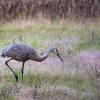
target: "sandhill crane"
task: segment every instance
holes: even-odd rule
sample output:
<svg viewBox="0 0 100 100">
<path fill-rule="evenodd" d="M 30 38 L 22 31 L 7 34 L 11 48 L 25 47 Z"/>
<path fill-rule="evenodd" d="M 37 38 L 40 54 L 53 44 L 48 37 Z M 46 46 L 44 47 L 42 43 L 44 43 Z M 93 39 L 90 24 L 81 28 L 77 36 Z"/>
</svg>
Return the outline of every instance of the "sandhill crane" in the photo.
<svg viewBox="0 0 100 100">
<path fill-rule="evenodd" d="M 6 66 L 10 68 L 10 69 L 13 73 L 15 77 L 16 81 L 18 81 L 18 76 L 17 75 L 13 70 L 8 64 L 9 61 L 14 60 L 21 62 L 22 62 L 22 67 L 21 71 L 22 75 L 22 82 L 23 84 L 23 79 L 24 69 L 24 65 L 26 61 L 31 60 L 38 62 L 40 62 L 44 60 L 48 57 L 51 52 L 55 54 L 59 57 L 62 62 L 63 62 L 63 60 L 60 56 L 58 52 L 57 48 L 51 48 L 44 52 L 45 53 L 39 54 L 38 54 L 36 50 L 33 48 L 29 46 L 22 44 L 15 44 L 11 46 L 6 48 L 2 51 L 1 55 L 4 59 L 6 57 L 11 58 L 5 62 Z"/>
</svg>

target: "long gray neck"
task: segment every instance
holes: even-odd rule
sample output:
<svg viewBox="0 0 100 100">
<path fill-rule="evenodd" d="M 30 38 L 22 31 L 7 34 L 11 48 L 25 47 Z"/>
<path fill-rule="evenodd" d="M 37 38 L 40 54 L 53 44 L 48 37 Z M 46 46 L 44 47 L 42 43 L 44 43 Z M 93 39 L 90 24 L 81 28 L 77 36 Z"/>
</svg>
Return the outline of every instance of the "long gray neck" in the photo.
<svg viewBox="0 0 100 100">
<path fill-rule="evenodd" d="M 45 53 L 44 53 L 41 55 L 42 54 L 38 55 L 38 57 L 37 61 L 40 62 L 46 59 L 47 59 L 47 58 L 51 51 L 52 53 L 53 49 L 52 47 L 50 50 L 49 48 L 46 52 L 45 50 Z"/>
</svg>

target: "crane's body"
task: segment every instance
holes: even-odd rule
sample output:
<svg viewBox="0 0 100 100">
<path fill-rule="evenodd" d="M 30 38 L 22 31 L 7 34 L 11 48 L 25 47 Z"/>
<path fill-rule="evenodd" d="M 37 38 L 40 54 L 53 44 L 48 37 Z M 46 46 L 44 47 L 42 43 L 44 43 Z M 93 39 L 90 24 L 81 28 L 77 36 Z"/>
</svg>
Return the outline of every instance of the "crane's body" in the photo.
<svg viewBox="0 0 100 100">
<path fill-rule="evenodd" d="M 30 60 L 34 60 L 34 61 L 39 59 L 38 56 L 38 55 L 35 49 L 29 46 L 28 46 L 21 44 L 17 44 L 13 45 L 9 47 L 4 49 L 1 55 L 3 56 L 1 57 L 11 57 L 13 60 L 22 61 L 24 62 L 30 59 Z"/>
<path fill-rule="evenodd" d="M 11 58 L 4 63 L 11 69 L 11 70 L 14 74 L 17 82 L 18 78 L 18 77 L 16 73 L 12 70 L 8 64 L 8 63 L 10 60 L 14 60 L 22 62 L 22 81 L 23 83 L 23 78 L 24 68 L 24 64 L 27 60 L 31 60 L 35 61 L 40 62 L 46 59 L 50 53 L 51 52 L 55 53 L 60 59 L 62 61 L 63 61 L 59 54 L 57 49 L 56 48 L 52 48 L 48 49 L 45 53 L 41 54 L 38 54 L 38 53 L 35 49 L 30 46 L 29 46 L 22 44 L 15 44 L 9 47 L 5 48 L 1 54 L 1 56 L 5 58 L 6 57 Z"/>
</svg>

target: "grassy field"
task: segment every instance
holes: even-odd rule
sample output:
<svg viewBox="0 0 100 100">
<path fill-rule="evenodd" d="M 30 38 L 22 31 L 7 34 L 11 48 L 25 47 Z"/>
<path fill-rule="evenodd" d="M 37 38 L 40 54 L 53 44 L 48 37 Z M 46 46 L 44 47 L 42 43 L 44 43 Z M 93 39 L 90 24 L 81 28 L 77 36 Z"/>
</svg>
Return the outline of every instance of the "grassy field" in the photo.
<svg viewBox="0 0 100 100">
<path fill-rule="evenodd" d="M 38 48 L 43 47 L 43 42 L 50 39 L 53 40 L 53 38 L 57 38 L 64 37 L 66 38 L 67 36 L 76 35 L 79 40 L 81 40 L 81 43 L 77 45 L 78 48 L 87 47 L 86 45 L 90 45 L 88 46 L 93 47 L 99 48 L 99 38 L 100 26 L 99 21 L 98 19 L 94 19 L 82 21 L 71 21 L 67 20 L 55 21 L 51 22 L 46 20 L 39 19 L 41 20 L 32 20 L 24 21 L 26 20 L 16 21 L 10 22 L 2 24 L 1 22 L 0 27 L 0 37 L 1 43 L 0 41 L 0 46 L 7 45 L 12 43 L 16 43 L 20 42 L 29 44 L 33 46 L 34 47 Z M 90 41 L 94 39 L 94 41 Z"/>
<path fill-rule="evenodd" d="M 21 80 L 21 67 L 17 67 L 22 65 L 13 61 L 9 64 L 11 64 L 18 75 L 19 77 L 19 81 L 17 84 L 15 81 L 13 74 L 8 70 L 4 64 L 5 59 L 1 58 L 0 59 L 0 63 L 1 61 L 0 68 L 1 66 L 0 75 L 0 100 L 92 100 L 96 97 L 96 93 L 94 81 L 96 79 L 95 70 L 87 70 L 83 71 L 79 69 L 76 65 L 75 67 L 74 59 L 75 55 L 82 50 L 93 49 L 99 50 L 100 48 L 100 23 L 99 19 L 88 19 L 84 21 L 82 20 L 62 20 L 50 22 L 50 21 L 41 19 L 37 20 L 32 19 L 30 20 L 21 20 L 3 23 L 0 24 L 0 52 L 5 47 L 12 44 L 19 43 L 30 45 L 38 50 L 38 52 L 41 52 L 46 49 L 52 47 L 56 47 L 58 48 L 61 55 L 64 60 L 64 64 L 60 64 L 62 63 L 53 55 L 51 55 L 49 59 L 48 59 L 42 63 L 39 64 L 35 62 L 29 62 L 25 65 L 31 67 L 25 69 L 24 79 L 24 83 L 22 85 Z M 91 65 L 86 66 L 85 64 L 85 68 Z M 35 66 L 37 67 L 32 67 Z"/>
</svg>

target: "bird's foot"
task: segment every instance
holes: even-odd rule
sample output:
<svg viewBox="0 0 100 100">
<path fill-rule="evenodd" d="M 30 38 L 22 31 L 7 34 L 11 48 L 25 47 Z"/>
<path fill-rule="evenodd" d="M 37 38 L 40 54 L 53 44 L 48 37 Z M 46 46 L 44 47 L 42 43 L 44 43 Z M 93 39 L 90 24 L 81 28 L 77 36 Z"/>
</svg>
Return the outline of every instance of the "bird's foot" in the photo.
<svg viewBox="0 0 100 100">
<path fill-rule="evenodd" d="M 18 76 L 16 75 L 15 74 L 16 82 L 18 82 Z"/>
</svg>

